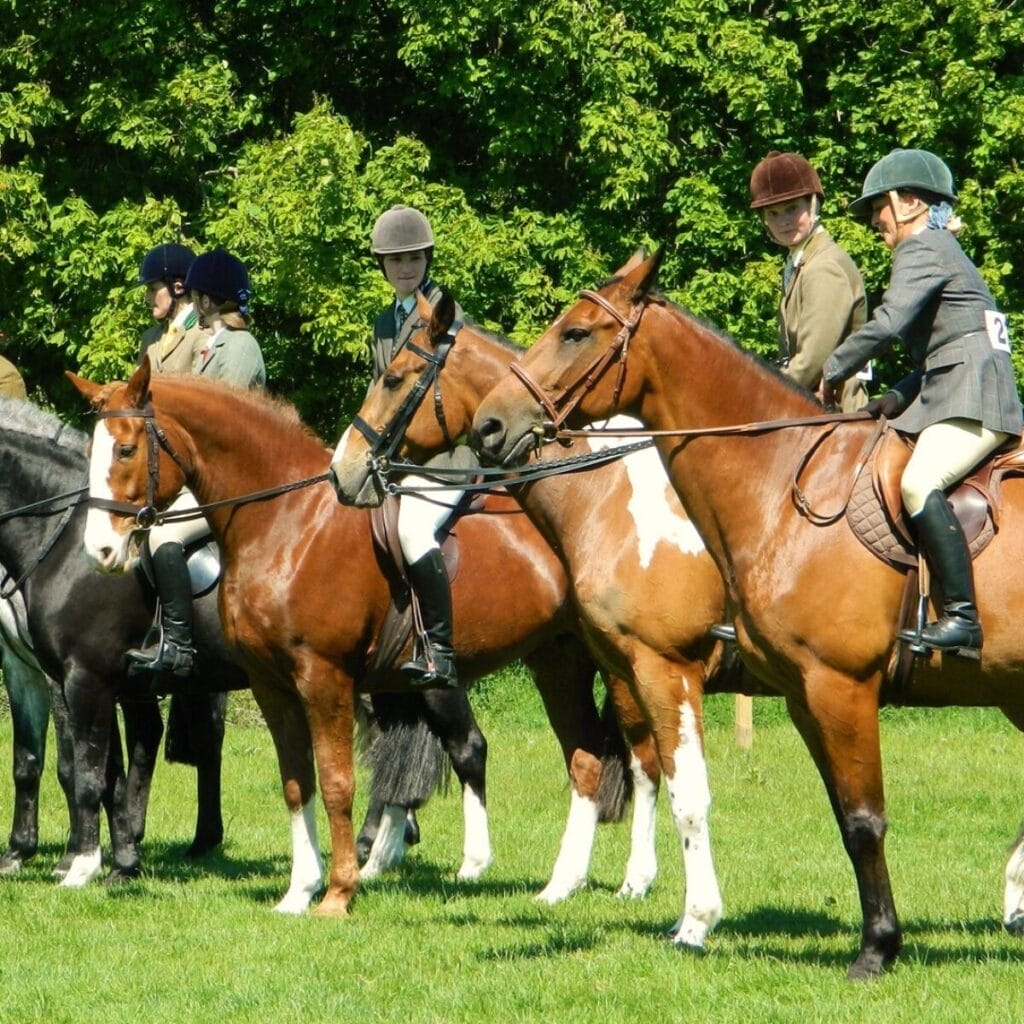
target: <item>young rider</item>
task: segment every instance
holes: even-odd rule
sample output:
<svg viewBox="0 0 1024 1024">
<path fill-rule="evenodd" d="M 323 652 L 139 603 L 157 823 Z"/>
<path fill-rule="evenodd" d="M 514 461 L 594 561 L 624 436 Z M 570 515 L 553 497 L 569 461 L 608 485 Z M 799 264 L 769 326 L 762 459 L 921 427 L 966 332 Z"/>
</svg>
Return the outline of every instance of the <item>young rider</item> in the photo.
<svg viewBox="0 0 1024 1024">
<path fill-rule="evenodd" d="M 824 399 L 870 357 L 899 341 L 915 367 L 912 373 L 867 408 L 892 420 L 897 430 L 916 437 L 915 447 L 901 479 L 902 499 L 916 529 L 918 541 L 943 592 L 943 615 L 924 629 L 921 639 L 926 646 L 977 659 L 984 639 L 976 605 L 971 556 L 962 530 L 944 492 L 1007 440 L 1021 435 L 1024 421 L 1011 360 L 1007 323 L 977 269 L 955 239 L 960 223 L 951 210 L 956 198 L 952 174 L 942 159 L 925 150 L 896 149 L 873 165 L 865 179 L 861 196 L 849 207 L 854 215 L 870 216 L 872 225 L 893 254 L 890 283 L 870 321 L 849 337 L 824 364 L 822 390 Z"/>
<path fill-rule="evenodd" d="M 399 539 L 408 568 L 409 581 L 417 597 L 423 621 L 424 643 L 419 644 L 415 658 L 401 667 L 418 683 L 458 686 L 453 644 L 452 607 L 449 578 L 437 536 L 465 493 L 455 485 L 419 495 L 406 492 L 401 498 L 398 522 Z M 416 308 L 416 291 L 421 291 L 433 306 L 442 292 L 428 277 L 435 242 L 428 218 L 414 208 L 396 204 L 377 219 L 372 232 L 371 248 L 385 277 L 394 290 L 394 300 L 375 318 L 372 343 L 373 379 L 379 378 L 419 324 Z M 430 461 L 428 465 L 469 469 L 476 464 L 469 449 L 461 446 Z M 420 476 L 407 476 L 403 482 L 405 486 L 435 488 L 437 482 Z"/>
<path fill-rule="evenodd" d="M 248 330 L 251 287 L 245 264 L 221 248 L 201 255 L 192 262 L 183 281 L 207 338 L 192 367 L 195 372 L 243 388 L 262 387 L 267 379 L 260 347 Z M 186 677 L 194 672 L 193 613 L 191 584 L 185 556 L 186 547 L 210 533 L 204 517 L 156 525 L 149 532 L 149 545 L 161 610 L 160 638 L 146 646 L 128 652 L 136 670 Z M 196 508 L 195 498 L 185 488 L 172 505 L 171 509 Z"/>
<path fill-rule="evenodd" d="M 190 373 L 194 359 L 207 340 L 210 331 L 200 325 L 193 305 L 185 290 L 184 282 L 195 256 L 193 250 L 181 244 L 169 243 L 153 247 L 143 259 L 138 276 L 139 283 L 146 286 L 146 302 L 156 323 L 143 334 L 139 362 L 148 353 L 152 369 L 156 372 Z"/>
<path fill-rule="evenodd" d="M 823 363 L 846 336 L 864 323 L 866 316 L 866 296 L 860 272 L 847 253 L 831 237 L 819 221 L 824 194 L 816 169 L 801 154 L 772 151 L 754 167 L 749 183 L 750 209 L 758 211 L 770 240 L 788 250 L 782 277 L 782 289 L 777 315 L 781 368 L 785 374 L 812 392 L 819 388 Z M 859 411 L 869 400 L 863 382 L 855 376 L 844 382 L 839 403 L 843 412 Z"/>
</svg>

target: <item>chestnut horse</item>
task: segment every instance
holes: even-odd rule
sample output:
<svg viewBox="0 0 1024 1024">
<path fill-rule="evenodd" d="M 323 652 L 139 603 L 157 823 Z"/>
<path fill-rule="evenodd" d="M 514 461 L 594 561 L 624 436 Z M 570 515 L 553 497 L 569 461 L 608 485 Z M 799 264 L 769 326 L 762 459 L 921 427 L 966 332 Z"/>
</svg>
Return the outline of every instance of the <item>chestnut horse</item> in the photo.
<svg viewBox="0 0 1024 1024">
<path fill-rule="evenodd" d="M 848 972 L 851 979 L 876 976 L 897 956 L 902 941 L 884 853 L 886 822 L 877 713 L 899 626 L 904 576 L 868 552 L 839 515 L 807 516 L 791 492 L 798 470 L 815 512 L 840 509 L 873 426 L 869 421 L 833 424 L 813 399 L 765 364 L 651 291 L 661 257 L 657 254 L 581 299 L 563 313 L 477 411 L 474 436 L 481 449 L 498 462 L 517 463 L 559 420 L 577 426 L 620 410 L 637 416 L 649 430 L 662 432 L 656 444 L 676 490 L 725 580 L 744 662 L 786 697 L 789 711 L 824 781 L 858 885 L 863 921 L 861 947 Z M 1024 728 L 1024 645 L 1015 610 L 1024 606 L 1024 481 L 1006 479 L 999 533 L 975 564 L 986 642 L 981 666 L 953 657 L 918 664 L 907 704 L 997 706 L 1018 728 Z M 1004 921 L 1018 931 L 1024 923 L 1024 853 L 1019 836 L 1005 875 Z M 782 418 L 811 419 L 784 429 L 749 429 L 751 425 Z M 808 467 L 804 459 L 818 445 Z"/>
<path fill-rule="evenodd" d="M 633 728 L 651 731 L 658 755 L 653 774 L 638 773 L 636 792 L 647 792 L 653 808 L 659 767 L 664 773 L 684 859 L 686 887 L 680 918 L 673 929 L 674 942 L 699 948 L 721 914 L 721 900 L 712 862 L 707 817 L 710 798 L 704 752 L 702 698 L 707 680 L 714 680 L 721 661 L 721 644 L 710 638 L 708 629 L 723 618 L 724 589 L 716 568 L 670 486 L 656 453 L 648 448 L 584 472 L 562 473 L 510 488 L 565 564 L 592 655 L 606 670 L 626 679 L 643 713 Z M 523 353 L 508 342 L 469 325 L 452 322 L 454 306 L 443 298 L 433 310 L 421 297 L 419 313 L 428 328 L 417 331 L 379 379 L 337 447 L 332 467 L 343 502 L 362 507 L 381 503 L 383 478 L 373 471 L 375 437 L 402 438 L 393 454 L 420 463 L 447 446 L 449 438 L 467 434 L 478 404 Z M 439 363 L 433 400 L 421 401 L 408 416 L 409 395 L 429 392 L 421 383 Z M 669 594 L 676 597 L 672 616 L 660 612 Z M 586 862 L 581 858 L 576 877 L 586 879 Z M 580 442 L 576 451 L 587 452 L 592 447 Z"/>
<path fill-rule="evenodd" d="M 318 773 L 331 833 L 331 862 L 320 914 L 346 914 L 358 877 L 352 825 L 354 700 L 357 689 L 408 690 L 408 682 L 395 666 L 409 650 L 367 679 L 392 595 L 372 536 L 370 514 L 342 507 L 326 481 L 329 453 L 286 403 L 192 377 L 153 376 L 146 361 L 127 383 L 96 384 L 68 375 L 100 412 L 92 447 L 91 490 L 95 497 L 162 508 L 186 483 L 204 508 L 222 554 L 221 616 L 225 633 L 243 664 L 275 744 L 286 803 L 292 820 L 293 863 L 290 886 L 277 910 L 302 913 L 322 886 L 322 870 L 315 826 L 315 781 Z M 457 525 L 463 568 L 452 585 L 460 676 L 471 681 L 520 656 L 531 666 L 571 768 L 574 788 L 597 787 L 604 737 L 593 703 L 593 665 L 577 637 L 564 570 L 548 546 L 509 498 L 488 500 L 489 515 L 464 516 Z M 91 508 L 84 544 L 92 559 L 111 571 L 124 565 L 136 516 Z M 467 850 L 461 877 L 476 877 L 490 862 L 489 840 L 483 849 Z"/>
</svg>

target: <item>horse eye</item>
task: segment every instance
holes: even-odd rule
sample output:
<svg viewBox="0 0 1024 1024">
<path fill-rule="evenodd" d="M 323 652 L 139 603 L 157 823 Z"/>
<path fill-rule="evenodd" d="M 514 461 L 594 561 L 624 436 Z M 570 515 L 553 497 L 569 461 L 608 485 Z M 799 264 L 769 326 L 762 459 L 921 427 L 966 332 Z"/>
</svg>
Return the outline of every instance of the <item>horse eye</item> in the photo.
<svg viewBox="0 0 1024 1024">
<path fill-rule="evenodd" d="M 395 390 L 402 384 L 402 377 L 392 373 L 386 373 L 383 379 L 383 386 L 389 390 Z"/>
<path fill-rule="evenodd" d="M 567 342 L 578 343 L 585 340 L 589 337 L 590 332 L 584 328 L 580 327 L 570 328 L 563 332 L 563 340 Z"/>
<path fill-rule="evenodd" d="M 137 446 L 133 444 L 122 444 L 118 446 L 118 458 L 123 459 L 130 459 L 134 457 L 137 451 Z"/>
</svg>

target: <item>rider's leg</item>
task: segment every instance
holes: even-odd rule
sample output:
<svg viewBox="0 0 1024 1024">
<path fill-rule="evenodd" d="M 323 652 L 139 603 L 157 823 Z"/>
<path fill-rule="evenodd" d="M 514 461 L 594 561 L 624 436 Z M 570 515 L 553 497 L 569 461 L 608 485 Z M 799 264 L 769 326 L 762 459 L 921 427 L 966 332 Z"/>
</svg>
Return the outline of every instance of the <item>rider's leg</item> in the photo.
<svg viewBox="0 0 1024 1024">
<path fill-rule="evenodd" d="M 427 491 L 428 498 L 406 493 L 401 498 L 398 525 L 399 540 L 407 563 L 410 583 L 417 596 L 423 622 L 423 642 L 417 645 L 416 657 L 402 666 L 402 670 L 412 675 L 417 683 L 458 686 L 454 656 L 452 610 L 450 584 L 443 556 L 436 539 L 437 532 L 451 515 L 463 493 L 459 490 L 446 488 L 438 491 Z M 415 476 L 403 479 L 404 486 L 430 486 L 432 482 Z"/>
<path fill-rule="evenodd" d="M 193 636 L 193 609 L 191 583 L 185 556 L 185 546 L 209 533 L 207 522 L 201 517 L 155 527 L 150 532 L 149 541 L 155 581 L 160 603 L 160 635 L 155 641 L 139 649 L 129 650 L 128 656 L 133 665 L 133 670 L 170 673 L 181 678 L 193 674 L 195 659 Z M 170 507 L 176 509 L 195 507 L 195 499 L 186 490 Z"/>
<path fill-rule="evenodd" d="M 971 555 L 962 529 L 945 496 L 945 489 L 960 479 L 1007 439 L 1007 435 L 992 431 L 973 421 L 953 420 L 931 425 L 922 432 L 903 475 L 901 488 L 904 504 L 911 516 L 919 542 L 943 593 L 943 615 L 923 629 L 921 638 L 925 645 L 942 650 L 976 656 L 982 645 L 983 635 L 976 605 Z"/>
</svg>

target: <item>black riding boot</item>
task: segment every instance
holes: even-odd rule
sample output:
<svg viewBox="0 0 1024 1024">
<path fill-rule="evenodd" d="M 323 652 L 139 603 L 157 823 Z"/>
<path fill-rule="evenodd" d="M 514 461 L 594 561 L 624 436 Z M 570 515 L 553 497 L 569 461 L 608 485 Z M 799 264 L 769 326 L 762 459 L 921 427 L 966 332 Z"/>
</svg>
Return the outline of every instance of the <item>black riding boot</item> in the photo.
<svg viewBox="0 0 1024 1024">
<path fill-rule="evenodd" d="M 919 543 L 942 591 L 943 601 L 943 616 L 922 629 L 921 640 L 928 647 L 974 659 L 979 659 L 983 640 L 982 630 L 975 601 L 972 564 L 968 545 L 961 526 L 943 493 L 937 490 L 929 494 L 920 513 L 913 517 Z"/>
<path fill-rule="evenodd" d="M 157 640 L 140 649 L 128 650 L 132 672 L 141 671 L 172 674 L 182 678 L 192 675 L 195 661 L 195 652 L 193 644 L 193 611 L 191 583 L 182 544 L 175 542 L 161 544 L 152 555 L 152 562 L 161 611 L 160 634 Z"/>
<path fill-rule="evenodd" d="M 450 585 L 443 555 L 439 549 L 433 549 L 408 567 L 408 575 L 419 602 L 425 636 L 417 645 L 417 653 L 413 660 L 403 664 L 400 670 L 413 676 L 416 685 L 435 685 L 458 686 L 452 641 L 452 607 Z"/>
</svg>

